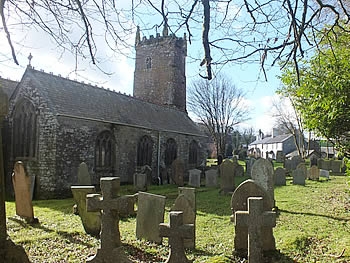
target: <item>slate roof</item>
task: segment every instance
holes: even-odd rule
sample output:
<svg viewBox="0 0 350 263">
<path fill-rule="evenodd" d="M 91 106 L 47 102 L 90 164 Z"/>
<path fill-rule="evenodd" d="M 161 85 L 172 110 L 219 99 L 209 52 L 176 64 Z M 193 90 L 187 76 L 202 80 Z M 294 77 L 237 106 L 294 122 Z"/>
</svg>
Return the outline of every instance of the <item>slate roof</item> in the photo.
<svg viewBox="0 0 350 263">
<path fill-rule="evenodd" d="M 43 97 L 47 98 L 49 106 L 57 116 L 64 116 L 76 118 L 90 119 L 124 125 L 132 126 L 161 131 L 168 131 L 185 134 L 203 136 L 196 124 L 188 117 L 187 113 L 168 107 L 149 103 L 133 97 L 87 84 L 67 79 L 62 77 L 36 70 L 32 68 L 28 67 L 21 80 L 29 79 L 32 86 L 37 88 Z"/>
<path fill-rule="evenodd" d="M 0 85 L 2 89 L 6 94 L 9 100 L 12 95 L 18 83 L 17 81 L 7 80 L 9 79 L 4 79 L 0 77 Z"/>
<path fill-rule="evenodd" d="M 257 140 L 251 143 L 250 145 L 262 144 L 266 144 L 281 143 L 283 142 L 292 136 L 291 134 L 282 134 L 284 135 L 280 135 L 273 137 L 267 137 L 261 140 Z"/>
</svg>

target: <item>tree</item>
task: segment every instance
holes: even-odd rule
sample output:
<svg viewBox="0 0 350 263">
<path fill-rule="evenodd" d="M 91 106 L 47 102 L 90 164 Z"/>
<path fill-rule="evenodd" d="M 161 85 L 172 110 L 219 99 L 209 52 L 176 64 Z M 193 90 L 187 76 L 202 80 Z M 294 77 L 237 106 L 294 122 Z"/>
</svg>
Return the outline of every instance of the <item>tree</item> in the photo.
<svg viewBox="0 0 350 263">
<path fill-rule="evenodd" d="M 286 134 L 292 134 L 296 148 L 300 156 L 304 158 L 305 152 L 305 144 L 304 129 L 303 124 L 300 113 L 296 108 L 292 97 L 285 97 L 281 96 L 279 101 L 275 100 L 273 103 L 274 112 L 272 117 L 275 117 L 275 123 L 279 130 L 282 130 Z"/>
<path fill-rule="evenodd" d="M 318 48 L 320 39 L 314 37 L 327 22 L 330 26 L 324 33 L 331 32 L 335 26 L 340 24 L 341 19 L 349 21 L 350 17 L 348 1 L 344 0 L 313 1 L 303 0 L 263 0 L 259 1 L 251 0 L 242 0 L 238 1 L 226 0 L 219 1 L 199 0 L 188 1 L 180 0 L 138 0 L 126 1 L 104 0 L 64 0 L 60 1 L 52 0 L 37 0 L 33 1 L 15 0 L 0 0 L 1 33 L 6 36 L 13 61 L 18 64 L 16 55 L 21 43 L 16 43 L 12 41 L 13 34 L 21 30 L 20 34 L 25 35 L 32 29 L 43 31 L 64 51 L 69 50 L 76 56 L 89 57 L 94 64 L 98 64 L 98 53 L 104 50 L 96 39 L 100 36 L 112 50 L 121 54 L 131 45 L 130 34 L 134 32 L 138 24 L 142 31 L 164 28 L 164 32 L 176 33 L 180 31 L 187 32 L 189 43 L 197 39 L 201 39 L 203 50 L 198 57 L 191 56 L 201 65 L 205 67 L 205 72 L 200 75 L 210 80 L 213 76 L 211 68 L 231 63 L 247 63 L 254 62 L 260 64 L 263 72 L 271 66 L 283 59 L 286 63 L 293 62 L 295 67 L 295 73 L 299 75 L 298 58 L 303 57 L 308 49 Z"/>
<path fill-rule="evenodd" d="M 295 69 L 289 67 L 284 70 L 281 79 L 284 85 L 282 92 L 293 99 L 297 109 L 300 113 L 306 128 L 315 132 L 317 136 L 325 137 L 335 145 L 337 149 L 342 151 L 345 156 L 350 157 L 350 55 L 350 51 L 348 45 L 350 38 L 350 34 L 344 32 L 342 28 L 334 28 L 331 33 L 327 27 L 324 31 L 329 33 L 316 35 L 320 40 L 319 50 L 310 58 L 302 61 L 302 67 L 300 71 L 300 83 L 295 77 Z"/>
<path fill-rule="evenodd" d="M 225 147 L 228 134 L 233 131 L 233 127 L 242 122 L 248 119 L 248 109 L 244 102 L 244 95 L 243 91 L 235 87 L 232 83 L 232 81 L 223 75 L 216 76 L 211 82 L 205 79 L 200 79 L 192 83 L 189 90 L 188 99 L 188 108 L 198 119 L 202 123 L 206 126 L 216 146 L 217 156 L 221 155 L 225 156 Z"/>
</svg>

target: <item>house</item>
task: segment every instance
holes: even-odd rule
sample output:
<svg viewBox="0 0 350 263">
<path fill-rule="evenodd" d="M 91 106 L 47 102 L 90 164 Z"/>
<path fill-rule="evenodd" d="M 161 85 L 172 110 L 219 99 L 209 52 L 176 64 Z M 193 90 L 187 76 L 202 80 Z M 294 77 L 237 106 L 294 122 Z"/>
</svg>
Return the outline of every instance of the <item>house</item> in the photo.
<svg viewBox="0 0 350 263">
<path fill-rule="evenodd" d="M 28 174 L 35 177 L 34 197 L 39 199 L 50 198 L 60 198 L 70 196 L 70 186 L 77 183 L 77 172 L 79 164 L 84 161 L 89 169 L 93 184 L 98 185 L 100 177 L 111 176 L 119 176 L 122 183 L 132 183 L 134 174 L 141 166 L 148 165 L 152 168 L 152 178 L 159 178 L 169 171 L 169 167 L 176 158 L 181 158 L 185 163 L 185 170 L 201 165 L 206 156 L 206 150 L 202 141 L 205 137 L 198 127 L 189 117 L 186 111 L 186 94 L 185 73 L 186 39 L 167 35 L 140 39 L 137 34 L 134 91 L 135 97 L 126 95 L 35 69 L 29 64 L 19 83 L 12 83 L 0 78 L 0 82 L 9 98 L 9 112 L 4 125 L 4 152 L 6 164 L 6 188 L 11 189 L 11 174 L 15 161 L 20 160 L 24 163 Z"/>
</svg>

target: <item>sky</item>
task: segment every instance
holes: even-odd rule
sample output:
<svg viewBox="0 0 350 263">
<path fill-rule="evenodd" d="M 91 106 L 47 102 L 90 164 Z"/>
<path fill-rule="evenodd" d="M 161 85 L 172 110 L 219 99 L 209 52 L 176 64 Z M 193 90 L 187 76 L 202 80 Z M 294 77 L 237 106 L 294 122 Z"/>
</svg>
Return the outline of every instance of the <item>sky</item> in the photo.
<svg viewBox="0 0 350 263">
<path fill-rule="evenodd" d="M 92 64 L 88 57 L 84 60 L 78 58 L 78 64 L 76 64 L 75 56 L 68 52 L 63 52 L 56 47 L 52 40 L 40 32 L 34 31 L 27 34 L 20 32 L 12 32 L 12 38 L 14 43 L 18 43 L 15 47 L 20 66 L 18 66 L 11 60 L 10 51 L 6 38 L 0 27 L 0 77 L 19 81 L 29 62 L 28 56 L 31 52 L 32 57 L 31 64 L 35 69 L 41 69 L 47 72 L 82 81 L 132 95 L 134 68 L 134 54 L 133 50 L 126 51 L 125 56 L 118 54 L 106 49 L 100 56 L 99 68 Z M 250 120 L 235 128 L 242 129 L 252 127 L 256 132 L 260 129 L 266 134 L 271 133 L 274 121 L 271 116 L 272 106 L 272 102 L 276 97 L 275 92 L 280 84 L 276 76 L 279 72 L 277 68 L 270 69 L 267 73 L 268 82 L 266 82 L 258 64 L 247 64 L 240 65 L 232 65 L 224 66 L 221 70 L 233 80 L 235 86 L 241 89 L 246 93 L 245 102 L 251 109 L 249 116 Z M 198 79 L 198 73 L 204 70 L 196 63 L 191 63 L 188 57 L 186 66 L 187 88 L 193 80 Z M 188 55 L 196 54 L 201 51 L 200 40 L 194 38 L 191 45 L 188 43 Z M 134 43 L 134 34 L 130 34 L 130 43 Z M 176 36 L 182 36 L 183 33 L 179 32 Z M 149 37 L 148 32 L 144 35 Z"/>
</svg>

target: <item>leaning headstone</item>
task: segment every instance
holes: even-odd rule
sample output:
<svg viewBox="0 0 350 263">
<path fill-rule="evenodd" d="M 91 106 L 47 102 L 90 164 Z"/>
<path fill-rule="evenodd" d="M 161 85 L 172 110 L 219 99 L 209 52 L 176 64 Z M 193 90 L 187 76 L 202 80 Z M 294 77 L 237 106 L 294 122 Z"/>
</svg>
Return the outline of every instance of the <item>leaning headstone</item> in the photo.
<svg viewBox="0 0 350 263">
<path fill-rule="evenodd" d="M 134 173 L 133 178 L 134 190 L 137 191 L 147 191 L 148 186 L 147 179 L 147 175 L 143 173 Z"/>
<path fill-rule="evenodd" d="M 190 188 L 180 187 L 179 190 L 179 195 L 176 199 L 171 211 L 182 211 L 183 213 L 183 220 L 184 224 L 193 224 L 195 229 L 196 216 L 196 209 L 195 190 L 194 188 Z M 184 244 L 186 248 L 195 248 L 195 230 L 194 230 L 192 238 L 188 238 L 184 240 Z"/>
<path fill-rule="evenodd" d="M 307 177 L 307 169 L 304 163 L 300 163 L 295 170 L 292 171 L 293 183 L 295 185 L 305 185 L 305 181 Z"/>
<path fill-rule="evenodd" d="M 308 179 L 313 180 L 319 180 L 320 174 L 320 169 L 316 166 L 318 165 L 315 165 L 311 166 L 311 167 L 308 172 Z"/>
<path fill-rule="evenodd" d="M 265 238 L 261 230 L 263 227 L 267 227 L 271 228 L 276 226 L 276 213 L 271 211 L 264 211 L 263 206 L 263 197 L 248 197 L 248 211 L 235 211 L 235 225 L 241 227 L 246 227 L 248 230 L 248 263 L 258 263 L 262 262 L 263 241 Z"/>
<path fill-rule="evenodd" d="M 162 242 L 162 238 L 159 235 L 159 227 L 158 227 L 160 223 L 164 222 L 165 204 L 166 199 L 164 196 L 147 193 L 139 192 L 138 195 L 138 208 L 136 220 L 136 237 L 139 239 L 145 239 L 159 244 Z"/>
<path fill-rule="evenodd" d="M 177 186 L 183 186 L 184 184 L 184 179 L 185 165 L 183 160 L 179 158 L 178 158 L 174 160 L 171 166 L 172 166 L 172 170 L 171 175 L 172 173 L 172 179 Z"/>
<path fill-rule="evenodd" d="M 88 185 L 88 186 L 92 185 L 91 181 L 91 177 L 89 173 L 87 164 L 84 162 L 83 162 L 79 165 L 78 172 L 78 181 L 77 185 L 83 186 L 84 185 Z"/>
<path fill-rule="evenodd" d="M 198 169 L 192 169 L 190 170 L 189 171 L 189 186 L 195 187 L 199 188 L 200 187 L 201 177 L 201 171 Z"/>
<path fill-rule="evenodd" d="M 14 167 L 14 171 L 12 175 L 12 179 L 15 195 L 16 214 L 24 219 L 29 223 L 37 223 L 38 219 L 34 217 L 34 214 L 30 191 L 31 177 L 26 174 L 24 166 L 21 161 L 17 161 Z"/>
<path fill-rule="evenodd" d="M 205 172 L 205 186 L 208 187 L 217 187 L 217 181 L 218 173 L 217 169 L 210 169 L 206 171 Z"/>
<path fill-rule="evenodd" d="M 221 179 L 220 186 L 220 192 L 227 193 L 231 193 L 234 191 L 235 187 L 235 180 L 234 169 L 234 165 L 233 161 L 229 160 L 230 159 L 226 159 L 221 163 L 220 168 L 220 175 Z"/>
<path fill-rule="evenodd" d="M 86 209 L 86 198 L 87 194 L 96 194 L 96 191 L 94 186 L 71 186 L 71 189 L 76 206 L 77 204 L 78 213 L 81 219 L 84 228 L 86 233 L 95 236 L 99 236 L 101 228 L 101 215 L 100 211 L 96 212 L 88 212 Z"/>
<path fill-rule="evenodd" d="M 281 167 L 277 167 L 275 171 L 274 172 L 274 182 L 275 186 L 285 186 L 286 184 L 286 169 Z"/>
<path fill-rule="evenodd" d="M 169 241 L 168 242 L 170 249 L 169 255 L 165 263 L 187 263 L 192 262 L 187 259 L 185 254 L 184 243 L 184 238 L 191 238 L 194 234 L 194 226 L 190 224 L 184 224 L 183 219 L 183 212 L 179 211 L 172 211 L 169 213 L 170 223 L 168 224 L 160 224 L 159 227 L 160 237 L 168 237 Z"/>
<path fill-rule="evenodd" d="M 274 170 L 272 165 L 270 161 L 266 159 L 262 158 L 259 158 L 254 164 L 252 168 L 251 174 L 251 178 L 259 185 L 270 195 L 272 201 L 273 199 L 274 201 Z"/>
<path fill-rule="evenodd" d="M 119 224 L 120 215 L 125 199 L 121 199 L 119 195 L 120 187 L 120 177 L 104 177 L 100 179 L 100 184 L 102 195 L 98 194 L 87 194 L 87 212 L 97 212 L 101 211 L 102 214 L 101 219 L 101 232 L 100 234 L 101 246 L 96 255 L 90 258 L 85 262 L 104 263 L 129 263 L 131 262 L 126 256 L 123 251 L 120 237 Z"/>
<path fill-rule="evenodd" d="M 249 179 L 240 184 L 236 189 L 232 196 L 231 202 L 231 206 L 232 212 L 231 221 L 234 222 L 236 217 L 234 216 L 236 211 L 248 211 L 248 201 L 247 201 L 249 197 L 263 197 L 263 211 L 272 211 L 273 205 L 273 201 L 268 193 L 259 185 L 253 181 L 254 180 Z M 235 230 L 234 247 L 236 252 L 241 253 L 246 253 L 248 248 L 248 227 L 240 225 L 235 225 Z M 262 235 L 264 237 L 262 245 L 262 250 L 265 251 L 276 250 L 275 241 L 272 230 L 272 227 L 268 226 L 261 227 Z"/>
<path fill-rule="evenodd" d="M 298 155 L 297 156 L 293 156 L 291 160 L 291 169 L 292 171 L 295 170 L 300 163 L 304 163 L 304 161 L 302 157 Z"/>
<path fill-rule="evenodd" d="M 320 169 L 319 175 L 321 176 L 319 177 L 323 177 L 327 179 L 330 179 L 329 172 L 330 171 L 326 170 Z"/>
</svg>

